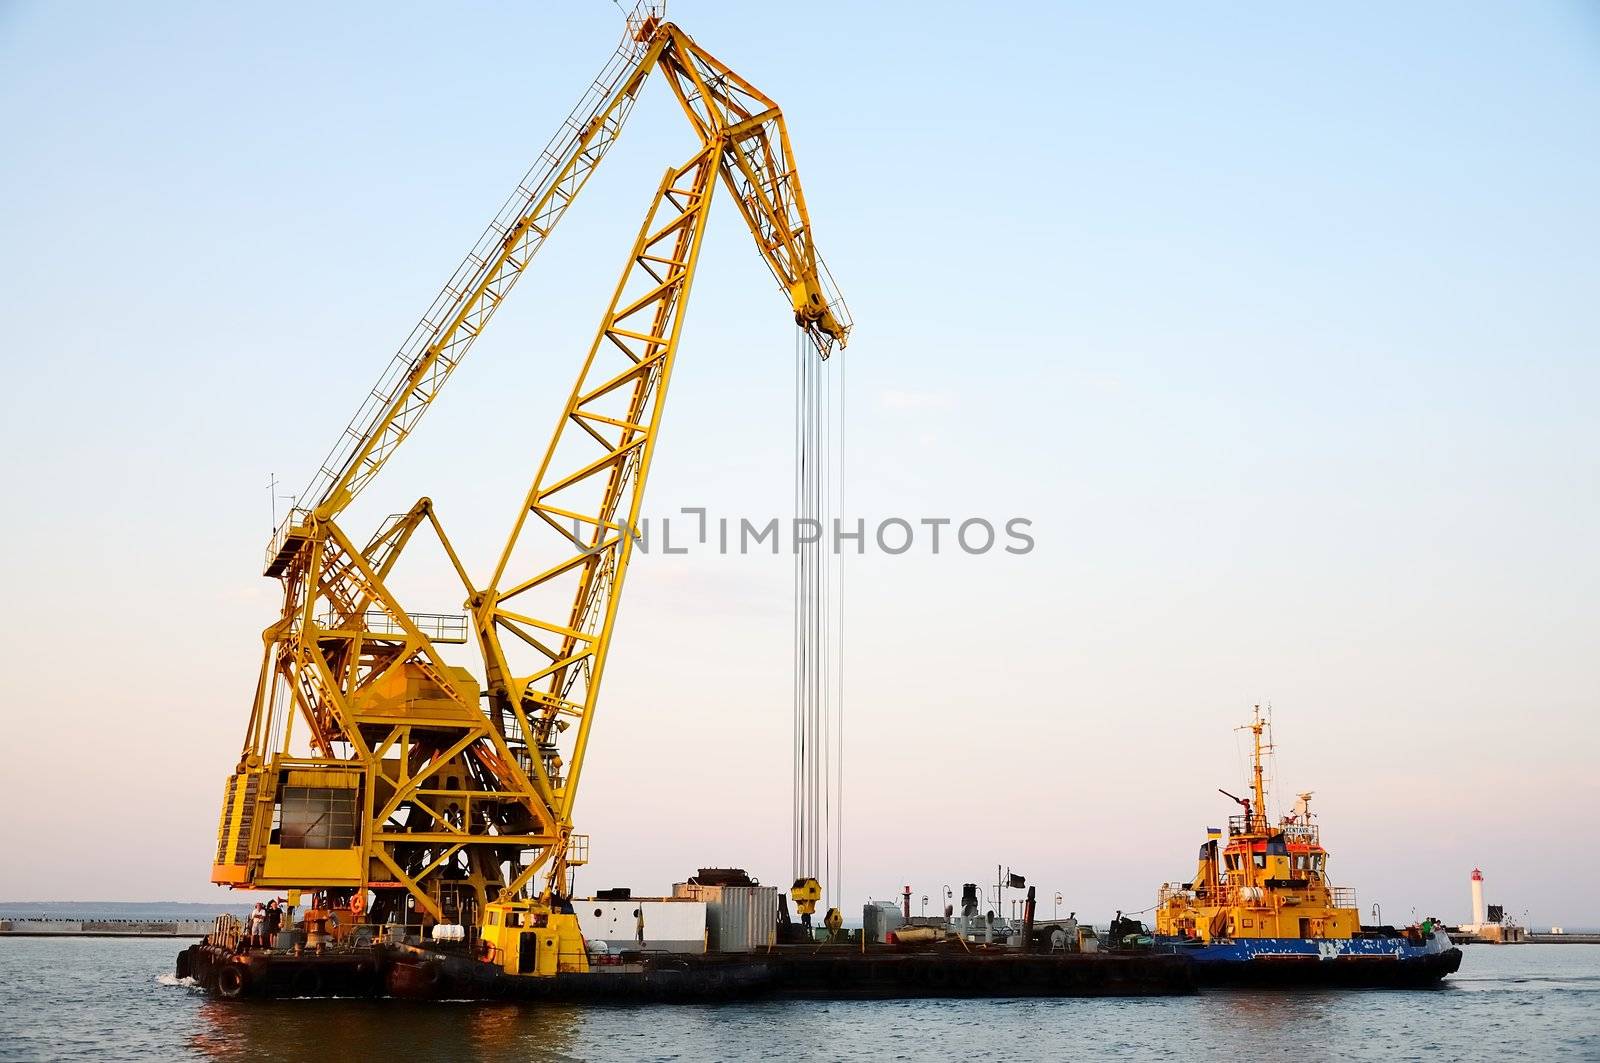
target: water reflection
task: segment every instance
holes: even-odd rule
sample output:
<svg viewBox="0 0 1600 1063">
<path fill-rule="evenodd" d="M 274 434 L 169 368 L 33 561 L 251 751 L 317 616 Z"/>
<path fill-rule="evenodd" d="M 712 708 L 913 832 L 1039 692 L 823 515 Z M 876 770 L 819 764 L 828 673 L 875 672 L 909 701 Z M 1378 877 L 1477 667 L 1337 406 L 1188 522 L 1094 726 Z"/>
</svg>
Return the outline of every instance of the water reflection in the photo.
<svg viewBox="0 0 1600 1063">
<path fill-rule="evenodd" d="M 472 1003 L 426 1003 L 350 1000 L 299 1000 L 226 1003 L 207 999 L 200 1003 L 189 1043 L 194 1050 L 215 1061 L 255 1060 L 453 1058 L 568 1060 L 579 1058 L 582 1012 L 567 1005 Z"/>
<path fill-rule="evenodd" d="M 1286 1036 L 1322 1020 L 1330 1009 L 1337 1009 L 1346 994 L 1338 990 L 1310 992 L 1282 991 L 1223 990 L 1209 992 L 1217 1024 L 1221 1026 L 1247 1028 L 1269 1037 L 1280 1032 Z"/>
<path fill-rule="evenodd" d="M 1001 1001 L 776 1002 L 718 1005 L 584 1007 L 488 1004 L 419 1005 L 371 1000 L 216 1003 L 172 980 L 172 944 L 158 939 L 124 940 L 0 939 L 0 1059 L 147 1060 L 168 1063 L 194 1056 L 226 1062 L 478 1059 L 493 1061 L 771 1058 L 787 1063 L 808 1058 L 873 1063 L 883 1060 L 1158 1059 L 1335 1059 L 1384 1063 L 1397 1057 L 1444 1061 L 1459 1059 L 1600 1059 L 1600 945 L 1472 946 L 1460 973 L 1442 989 L 1333 992 L 1213 991 L 1191 997 Z"/>
</svg>

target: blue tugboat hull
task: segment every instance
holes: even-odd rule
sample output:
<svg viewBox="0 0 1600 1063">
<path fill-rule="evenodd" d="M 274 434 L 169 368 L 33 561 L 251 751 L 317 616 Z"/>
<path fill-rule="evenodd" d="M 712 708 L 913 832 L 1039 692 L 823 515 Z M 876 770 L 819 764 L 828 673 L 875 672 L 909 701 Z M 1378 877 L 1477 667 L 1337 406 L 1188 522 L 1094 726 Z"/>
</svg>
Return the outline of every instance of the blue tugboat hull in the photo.
<svg viewBox="0 0 1600 1063">
<path fill-rule="evenodd" d="M 1460 967 L 1461 954 L 1444 933 L 1434 933 L 1418 943 L 1400 934 L 1371 934 L 1351 939 L 1329 940 L 1290 938 L 1237 939 L 1206 944 L 1180 938 L 1156 937 L 1155 950 L 1189 957 L 1199 985 L 1391 987 L 1419 987 L 1435 985 Z"/>
</svg>

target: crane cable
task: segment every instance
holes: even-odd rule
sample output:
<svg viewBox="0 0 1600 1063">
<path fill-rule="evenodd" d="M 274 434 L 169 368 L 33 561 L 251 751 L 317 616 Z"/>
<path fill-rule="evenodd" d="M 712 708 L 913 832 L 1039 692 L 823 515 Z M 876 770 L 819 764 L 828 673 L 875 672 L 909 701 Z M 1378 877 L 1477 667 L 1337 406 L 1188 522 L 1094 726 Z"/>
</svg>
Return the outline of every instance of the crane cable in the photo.
<svg viewBox="0 0 1600 1063">
<path fill-rule="evenodd" d="M 837 554 L 835 582 L 834 612 L 837 643 L 834 661 L 834 714 L 835 718 L 833 758 L 833 817 L 830 829 L 834 847 L 832 867 L 831 896 L 837 901 L 842 897 L 843 845 L 844 711 L 844 588 L 845 556 L 842 550 L 834 550 L 838 541 L 836 535 L 828 548 Z M 836 362 L 838 379 L 837 451 L 829 465 L 837 477 L 835 524 L 842 519 L 844 511 L 845 457 L 845 360 L 839 351 L 827 363 L 831 368 Z"/>
<path fill-rule="evenodd" d="M 806 666 L 804 654 L 805 565 L 800 546 L 796 541 L 793 596 L 792 659 L 793 730 L 792 791 L 792 879 L 798 882 L 807 875 L 805 831 L 807 819 L 803 812 L 805 801 L 805 745 L 803 738 L 806 719 L 806 703 L 803 693 Z M 806 404 L 804 382 L 804 364 L 797 336 L 794 355 L 795 386 L 794 425 L 794 511 L 796 528 L 803 516 L 805 491 L 805 453 L 804 432 Z"/>
<path fill-rule="evenodd" d="M 833 359 L 820 359 L 805 329 L 797 329 L 795 348 L 795 525 L 793 715 L 794 760 L 792 780 L 793 878 L 816 878 L 831 899 L 840 896 L 842 873 L 843 670 L 842 665 L 842 564 L 831 560 L 835 514 L 842 508 L 844 371 L 832 372 Z M 838 387 L 840 420 L 835 422 L 833 391 Z"/>
</svg>

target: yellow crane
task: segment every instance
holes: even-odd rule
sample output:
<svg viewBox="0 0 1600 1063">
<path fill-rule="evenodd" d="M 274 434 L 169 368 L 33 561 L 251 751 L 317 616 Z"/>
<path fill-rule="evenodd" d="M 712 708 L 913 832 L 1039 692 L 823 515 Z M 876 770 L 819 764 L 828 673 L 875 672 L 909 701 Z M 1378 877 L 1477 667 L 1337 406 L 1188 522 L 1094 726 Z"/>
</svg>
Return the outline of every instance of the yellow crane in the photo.
<svg viewBox="0 0 1600 1063">
<path fill-rule="evenodd" d="M 573 833 L 573 808 L 651 461 L 715 184 L 723 183 L 819 358 L 846 344 L 852 323 L 817 252 L 783 114 L 774 102 L 657 13 L 636 10 L 617 51 L 404 345 L 269 544 L 263 572 L 283 584 L 282 615 L 263 632 L 264 652 L 242 753 L 225 787 L 212 881 L 232 887 L 310 891 L 314 910 L 357 922 L 477 926 L 485 952 L 511 972 L 535 975 L 585 969 L 588 961 L 570 904 L 571 870 L 587 858 L 587 837 Z M 662 177 L 617 286 L 487 584 L 473 582 L 426 497 L 358 544 L 338 518 L 403 443 L 619 135 L 648 75 L 659 69 L 698 139 L 694 153 Z M 466 591 L 466 616 L 410 613 L 385 583 L 406 545 L 424 528 L 436 536 Z M 482 676 L 445 662 L 439 647 L 472 642 L 481 650 Z M 533 564 L 540 536 L 556 550 Z"/>
</svg>

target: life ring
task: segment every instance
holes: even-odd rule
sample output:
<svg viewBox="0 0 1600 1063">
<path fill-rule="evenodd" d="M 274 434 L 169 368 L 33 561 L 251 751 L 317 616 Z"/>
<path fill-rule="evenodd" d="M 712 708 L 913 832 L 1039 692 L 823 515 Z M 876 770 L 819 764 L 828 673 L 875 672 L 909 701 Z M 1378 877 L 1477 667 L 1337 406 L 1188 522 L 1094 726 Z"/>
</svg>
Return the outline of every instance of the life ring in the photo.
<svg viewBox="0 0 1600 1063">
<path fill-rule="evenodd" d="M 224 999 L 235 1000 L 245 995 L 250 981 L 248 971 L 240 964 L 229 964 L 222 967 L 216 978 L 216 992 Z"/>
<path fill-rule="evenodd" d="M 358 923 L 365 910 L 365 900 L 364 891 L 359 891 L 351 897 L 348 905 L 348 909 L 353 919 Z"/>
</svg>

